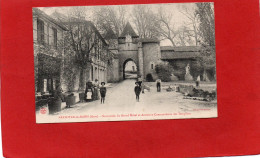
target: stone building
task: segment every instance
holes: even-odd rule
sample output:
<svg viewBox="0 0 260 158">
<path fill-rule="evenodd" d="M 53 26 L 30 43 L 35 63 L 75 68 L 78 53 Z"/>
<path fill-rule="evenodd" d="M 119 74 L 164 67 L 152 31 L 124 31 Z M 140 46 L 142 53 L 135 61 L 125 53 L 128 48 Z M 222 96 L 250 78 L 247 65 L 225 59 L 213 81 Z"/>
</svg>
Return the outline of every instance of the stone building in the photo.
<svg viewBox="0 0 260 158">
<path fill-rule="evenodd" d="M 85 69 L 86 73 L 84 77 L 84 81 L 95 81 L 96 79 L 100 82 L 107 82 L 108 80 L 108 76 L 107 74 L 108 68 L 111 64 L 108 63 L 112 61 L 110 61 L 113 56 L 111 54 L 112 52 L 107 48 L 109 47 L 106 40 L 102 37 L 100 33 L 91 21 L 86 21 L 88 20 L 74 18 L 70 19 L 62 14 L 57 12 L 55 12 L 50 16 L 52 17 L 56 20 L 60 22 L 64 25 L 68 27 L 72 27 L 73 29 L 74 24 L 76 28 L 79 26 L 87 28 L 85 31 L 84 35 L 89 37 L 84 39 L 85 45 L 89 45 L 90 47 L 89 58 L 89 63 Z M 85 85 L 85 84 L 79 87 L 80 73 L 80 72 L 77 73 L 79 73 L 76 77 L 76 81 L 75 84 L 74 89 L 84 89 Z"/>
<path fill-rule="evenodd" d="M 160 54 L 160 44 L 159 40 L 155 39 L 142 39 L 137 35 L 132 27 L 129 22 L 128 22 L 125 27 L 120 36 L 121 37 L 116 37 L 112 30 L 108 31 L 110 36 L 106 36 L 106 38 L 109 42 L 110 47 L 108 48 L 113 51 L 117 58 L 113 63 L 113 73 L 115 77 L 110 80 L 116 82 L 125 79 L 125 67 L 128 61 L 133 61 L 136 65 L 138 73 L 138 75 L 144 78 L 149 73 L 154 74 L 152 75 L 156 76 L 155 69 L 155 65 L 159 62 L 161 57 Z M 110 46 L 113 45 L 113 47 Z"/>
<path fill-rule="evenodd" d="M 68 26 L 68 22 L 65 16 L 56 12 L 49 16 L 39 9 L 33 7 L 33 28 L 34 50 L 35 72 L 35 87 L 36 92 L 49 92 L 55 89 L 55 85 L 60 84 L 64 91 L 69 91 L 82 90 L 85 88 L 85 84 L 87 80 L 93 81 L 97 79 L 101 82 L 107 82 L 109 77 L 108 70 L 111 64 L 113 56 L 111 51 L 108 49 L 108 45 L 104 38 L 101 35 L 92 22 L 88 21 L 70 21 L 71 25 L 82 23 L 79 25 L 89 28 L 86 30 L 91 30 L 90 38 L 87 38 L 81 43 L 85 45 L 88 44 L 91 46 L 89 51 L 89 61 L 86 67 L 81 71 L 80 67 L 75 66 L 71 66 L 72 71 L 71 71 L 74 75 L 71 80 L 66 79 L 66 74 L 69 74 L 66 65 L 67 55 L 70 50 L 64 50 L 64 45 L 69 44 L 65 41 L 66 36 L 69 32 Z"/>
<path fill-rule="evenodd" d="M 174 69 L 173 76 L 178 80 L 185 80 L 186 68 L 188 67 L 190 70 L 189 75 L 191 75 L 190 80 L 196 80 L 198 77 L 202 79 L 205 78 L 205 73 L 203 76 L 203 69 L 200 65 L 199 60 L 199 55 L 200 47 L 196 46 L 184 46 L 180 47 L 164 46 L 160 46 L 160 41 L 157 39 L 148 39 L 140 38 L 136 33 L 129 22 L 128 22 L 120 36 L 117 38 L 111 29 L 106 37 L 109 42 L 109 49 L 115 53 L 116 58 L 113 62 L 113 66 L 112 71 L 114 75 L 108 80 L 116 82 L 125 79 L 125 66 L 128 61 L 133 61 L 137 67 L 138 75 L 145 80 L 148 74 L 152 75 L 153 79 L 159 78 L 158 77 L 155 70 L 156 65 L 163 61 L 167 61 L 172 65 Z"/>
<path fill-rule="evenodd" d="M 187 68 L 190 74 L 189 80 L 196 80 L 198 77 L 202 79 L 209 78 L 200 66 L 199 62 L 200 48 L 193 46 L 180 47 L 160 46 L 160 41 L 157 39 L 139 38 L 129 22 L 128 22 L 119 37 L 117 37 L 111 28 L 105 35 L 101 35 L 100 33 L 91 21 L 74 19 L 74 21 L 68 20 L 68 18 L 60 13 L 56 12 L 49 16 L 37 8 L 33 8 L 33 28 L 34 50 L 35 72 L 35 84 L 36 92 L 45 92 L 55 90 L 55 85 L 60 84 L 65 91 L 70 90 L 81 90 L 85 88 L 85 82 L 88 80 L 93 81 L 97 79 L 101 82 L 118 82 L 125 79 L 125 67 L 129 60 L 135 63 L 138 76 L 145 80 L 148 75 L 153 77 L 153 79 L 158 78 L 155 70 L 156 66 L 163 61 L 169 62 L 174 68 L 173 76 L 178 80 L 185 80 L 185 74 L 187 77 Z M 75 78 L 73 78 L 73 83 L 69 82 L 69 87 L 64 76 L 67 70 L 64 70 L 64 66 L 66 62 L 65 57 L 69 50 L 64 49 L 58 45 L 67 38 L 66 37 L 69 31 L 68 26 L 73 26 L 74 24 L 78 26 L 86 27 L 92 32 L 85 40 L 85 45 L 91 45 L 89 52 L 88 64 L 82 72 L 77 66 L 73 70 L 73 74 L 75 71 Z M 67 89 L 72 86 L 72 89 Z"/>
<path fill-rule="evenodd" d="M 55 89 L 56 85 L 61 82 L 62 60 L 64 50 L 59 47 L 58 48 L 59 42 L 63 40 L 63 33 L 68 29 L 62 25 L 46 14 L 40 10 L 34 7 L 33 12 L 33 36 L 34 48 L 35 82 L 35 92 L 49 92 Z"/>
</svg>

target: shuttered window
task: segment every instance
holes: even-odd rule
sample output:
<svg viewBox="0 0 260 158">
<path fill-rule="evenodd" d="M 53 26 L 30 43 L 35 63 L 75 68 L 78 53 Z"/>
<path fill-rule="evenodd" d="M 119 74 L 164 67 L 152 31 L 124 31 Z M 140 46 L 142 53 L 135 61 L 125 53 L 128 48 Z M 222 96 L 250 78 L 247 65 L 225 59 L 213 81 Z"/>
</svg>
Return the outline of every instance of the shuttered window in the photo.
<svg viewBox="0 0 260 158">
<path fill-rule="evenodd" d="M 44 22 L 42 20 L 38 19 L 37 20 L 37 41 L 42 44 L 44 44 Z"/>
</svg>

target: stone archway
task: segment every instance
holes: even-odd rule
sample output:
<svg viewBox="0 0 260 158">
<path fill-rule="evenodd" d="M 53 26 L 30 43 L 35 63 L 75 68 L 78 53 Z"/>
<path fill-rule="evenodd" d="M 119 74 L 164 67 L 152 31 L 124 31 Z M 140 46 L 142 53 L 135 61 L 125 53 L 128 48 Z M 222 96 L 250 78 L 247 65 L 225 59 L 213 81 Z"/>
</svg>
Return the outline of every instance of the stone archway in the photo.
<svg viewBox="0 0 260 158">
<path fill-rule="evenodd" d="M 139 70 L 138 72 L 139 68 L 138 70 L 138 64 L 135 62 L 137 61 L 135 61 L 131 58 L 126 59 L 123 63 L 122 70 L 123 68 L 123 80 L 127 79 L 126 78 L 125 73 L 126 64 L 130 61 L 131 61 L 135 64 L 137 72 L 137 76 L 139 73 L 138 74 Z"/>
</svg>

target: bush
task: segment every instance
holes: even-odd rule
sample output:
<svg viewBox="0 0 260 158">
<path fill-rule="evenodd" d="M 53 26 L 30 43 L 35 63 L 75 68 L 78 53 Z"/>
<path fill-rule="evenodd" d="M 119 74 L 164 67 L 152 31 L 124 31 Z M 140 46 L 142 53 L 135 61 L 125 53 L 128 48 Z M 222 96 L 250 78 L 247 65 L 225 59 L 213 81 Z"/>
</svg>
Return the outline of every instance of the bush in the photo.
<svg viewBox="0 0 260 158">
<path fill-rule="evenodd" d="M 153 82 L 154 80 L 152 74 L 151 75 L 150 73 L 146 75 L 146 81 L 149 82 Z"/>
<path fill-rule="evenodd" d="M 159 79 L 161 79 L 161 81 L 166 82 L 172 81 L 171 80 L 171 75 L 173 72 L 173 67 L 167 62 L 163 62 L 159 63 L 159 64 L 155 66 L 155 70 L 157 74 Z"/>
</svg>

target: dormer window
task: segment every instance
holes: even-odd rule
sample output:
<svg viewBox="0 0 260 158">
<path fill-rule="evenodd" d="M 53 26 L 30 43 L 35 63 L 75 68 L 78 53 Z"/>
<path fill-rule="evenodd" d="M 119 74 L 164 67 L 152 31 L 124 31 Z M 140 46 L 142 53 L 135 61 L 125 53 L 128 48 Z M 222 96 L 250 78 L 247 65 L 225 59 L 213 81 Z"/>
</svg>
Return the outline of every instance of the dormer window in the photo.
<svg viewBox="0 0 260 158">
<path fill-rule="evenodd" d="M 128 34 L 126 37 L 126 41 L 124 42 L 128 43 L 131 43 L 132 41 L 132 37 Z"/>
</svg>

